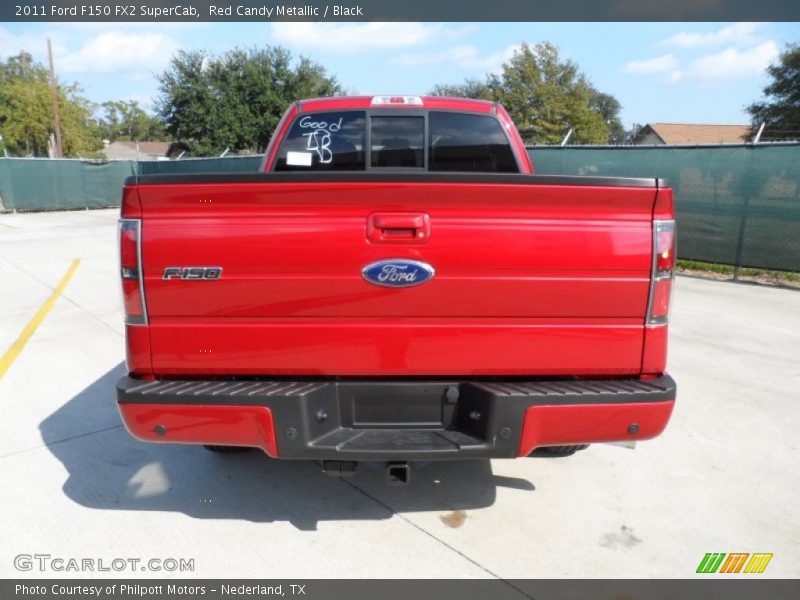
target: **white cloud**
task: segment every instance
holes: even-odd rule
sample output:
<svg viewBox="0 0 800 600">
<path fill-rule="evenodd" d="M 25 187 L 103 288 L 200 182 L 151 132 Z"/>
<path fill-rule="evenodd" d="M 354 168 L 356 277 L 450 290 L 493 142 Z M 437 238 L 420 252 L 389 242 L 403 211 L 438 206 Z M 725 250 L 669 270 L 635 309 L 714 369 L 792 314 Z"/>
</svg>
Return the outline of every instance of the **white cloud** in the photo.
<svg viewBox="0 0 800 600">
<path fill-rule="evenodd" d="M 752 41 L 758 26 L 745 23 L 730 26 L 710 33 L 696 34 L 680 33 L 662 42 L 686 48 L 695 47 L 695 57 L 679 59 L 671 53 L 648 59 L 630 61 L 624 65 L 622 72 L 642 75 L 663 74 L 665 82 L 673 84 L 690 80 L 702 88 L 730 81 L 745 79 L 762 75 L 767 67 L 776 60 L 780 53 L 779 45 L 773 39 L 745 45 L 745 41 Z M 715 46 L 725 42 L 728 47 L 720 51 L 698 55 L 697 50 L 702 47 Z"/>
<path fill-rule="evenodd" d="M 150 72 L 163 68 L 180 45 L 177 40 L 163 33 L 160 26 L 156 32 L 150 24 L 123 24 L 110 30 L 107 23 L 100 28 L 88 23 L 58 25 L 44 33 L 23 32 L 15 34 L 0 26 L 0 60 L 17 54 L 22 50 L 30 52 L 36 61 L 47 64 L 47 39 L 51 39 L 56 70 L 60 74 L 125 72 L 120 74 L 128 80 L 148 78 Z M 140 25 L 150 26 L 149 30 Z"/>
<path fill-rule="evenodd" d="M 737 23 L 712 32 L 680 32 L 660 42 L 660 44 L 683 48 L 698 47 L 716 47 L 728 45 L 739 46 L 746 46 L 756 44 L 764 38 L 758 32 L 763 28 L 763 24 L 757 23 Z"/>
<path fill-rule="evenodd" d="M 13 33 L 0 25 L 0 60 L 4 60 L 11 56 L 17 55 L 23 50 L 30 53 L 36 60 L 40 60 L 46 57 L 46 41 L 45 37 L 26 33 L 18 34 Z M 55 39 L 53 40 L 54 50 L 59 47 Z"/>
<path fill-rule="evenodd" d="M 76 51 L 67 53 L 58 60 L 58 68 L 63 73 L 83 73 L 87 72 L 106 73 L 127 69 L 132 72 L 138 72 L 158 70 L 165 66 L 174 52 L 178 49 L 179 43 L 172 38 L 161 33 L 127 33 L 116 31 L 109 31 L 90 38 Z"/>
<path fill-rule="evenodd" d="M 731 47 L 720 52 L 699 57 L 691 62 L 685 70 L 676 70 L 669 75 L 668 81 L 674 83 L 684 80 L 693 80 L 705 85 L 713 84 L 761 75 L 769 65 L 775 61 L 780 54 L 780 50 L 777 43 L 771 40 L 744 51 Z"/>
<path fill-rule="evenodd" d="M 684 73 L 680 69 L 676 69 L 671 72 L 666 76 L 665 80 L 667 83 L 674 84 L 679 83 L 684 77 Z"/>
<path fill-rule="evenodd" d="M 469 34 L 477 29 L 473 26 L 458 28 L 446 27 L 440 24 L 387 22 L 349 23 L 283 22 L 271 24 L 272 36 L 276 42 L 301 50 L 315 50 L 341 54 L 372 50 L 393 49 L 409 47 L 441 40 L 453 40 Z"/>
<path fill-rule="evenodd" d="M 648 59 L 629 61 L 622 69 L 624 73 L 639 74 L 648 74 L 668 72 L 676 70 L 680 62 L 671 54 L 664 55 Z"/>
<path fill-rule="evenodd" d="M 445 63 L 462 68 L 477 68 L 489 72 L 498 72 L 504 63 L 511 58 L 518 45 L 510 46 L 503 50 L 487 55 L 482 55 L 476 47 L 469 45 L 460 45 L 448 48 L 439 52 L 404 54 L 392 60 L 392 64 L 404 67 L 413 67 Z"/>
</svg>

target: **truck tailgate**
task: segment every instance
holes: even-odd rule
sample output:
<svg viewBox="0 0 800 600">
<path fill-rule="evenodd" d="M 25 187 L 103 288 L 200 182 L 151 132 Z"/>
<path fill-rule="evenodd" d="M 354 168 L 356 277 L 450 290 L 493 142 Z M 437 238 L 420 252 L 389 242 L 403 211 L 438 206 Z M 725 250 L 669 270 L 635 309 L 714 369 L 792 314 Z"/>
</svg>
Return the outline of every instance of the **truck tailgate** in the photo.
<svg viewBox="0 0 800 600">
<path fill-rule="evenodd" d="M 532 176 L 517 176 L 494 182 L 489 178 L 447 177 L 438 182 L 387 177 L 385 181 L 356 176 L 348 180 L 318 180 L 297 177 L 221 183 L 187 180 L 181 184 L 153 182 L 137 187 L 142 210 L 143 267 L 154 371 L 159 374 L 398 376 L 403 375 L 627 375 L 640 373 L 652 254 L 652 210 L 658 189 L 652 185 L 583 185 L 573 178 L 566 184 Z M 366 264 L 385 259 L 410 259 L 434 266 L 435 276 L 423 285 L 401 288 L 380 287 L 365 281 L 361 273 Z M 376 212 L 424 217 L 430 225 L 423 240 L 391 236 L 386 240 L 368 239 L 368 227 Z M 164 269 L 189 266 L 222 267 L 222 277 L 212 280 L 164 279 Z"/>
</svg>

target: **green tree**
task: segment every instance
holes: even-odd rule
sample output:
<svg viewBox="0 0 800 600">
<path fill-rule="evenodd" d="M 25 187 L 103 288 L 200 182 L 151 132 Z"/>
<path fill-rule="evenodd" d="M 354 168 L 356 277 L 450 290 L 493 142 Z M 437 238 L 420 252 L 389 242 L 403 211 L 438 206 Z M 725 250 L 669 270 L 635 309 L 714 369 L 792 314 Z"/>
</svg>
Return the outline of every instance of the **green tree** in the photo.
<svg viewBox="0 0 800 600">
<path fill-rule="evenodd" d="M 521 44 L 507 62 L 503 64 L 500 73 L 487 76 L 485 80 L 468 80 L 461 84 L 436 86 L 431 93 L 435 95 L 450 95 L 474 97 L 499 101 L 503 104 L 527 141 L 538 143 L 559 143 L 571 128 L 571 142 L 584 143 L 605 143 L 624 139 L 624 129 L 619 118 L 620 104 L 613 96 L 597 91 L 573 61 L 562 59 L 556 46 L 546 41 L 535 45 Z"/>
<path fill-rule="evenodd" d="M 217 57 L 203 52 L 182 50 L 175 55 L 166 71 L 159 76 L 161 96 L 158 101 L 159 114 L 173 138 L 186 145 L 193 154 L 216 154 L 228 148 L 233 151 L 263 151 L 282 114 L 291 102 L 303 98 L 337 95 L 343 91 L 335 78 L 327 74 L 323 67 L 303 57 L 296 61 L 288 51 L 279 47 L 268 47 L 261 49 L 235 49 Z"/>
<path fill-rule="evenodd" d="M 621 121 L 620 115 L 621 105 L 617 99 L 611 95 L 599 92 L 593 89 L 593 95 L 590 101 L 590 106 L 595 112 L 599 113 L 608 127 L 609 135 L 608 142 L 616 144 L 622 144 L 626 139 L 627 133 Z"/>
<path fill-rule="evenodd" d="M 765 100 L 751 104 L 747 108 L 752 120 L 753 134 L 763 122 L 765 126 L 761 140 L 773 139 L 800 138 L 800 44 L 793 44 L 788 46 L 781 54 L 777 63 L 770 66 L 767 70 L 771 78 L 770 82 L 763 90 Z"/>
<path fill-rule="evenodd" d="M 162 123 L 142 109 L 136 101 L 110 101 L 102 104 L 103 114 L 98 124 L 102 137 L 112 142 L 117 140 L 138 141 L 163 141 L 167 139 L 167 133 Z"/>
<path fill-rule="evenodd" d="M 4 144 L 11 155 L 47 156 L 50 137 L 54 132 L 54 119 L 51 93 L 47 71 L 42 65 L 35 63 L 29 53 L 23 52 L 0 65 L 0 133 L 3 137 Z M 93 156 L 102 146 L 100 135 L 92 116 L 93 105 L 80 95 L 80 89 L 77 85 L 59 82 L 57 86 L 61 121 L 62 143 L 64 155 L 69 157 L 82 156 Z"/>
<path fill-rule="evenodd" d="M 456 84 L 440 84 L 435 86 L 430 93 L 435 96 L 445 96 L 492 100 L 496 100 L 494 91 L 486 80 L 472 79 L 466 79 L 464 82 Z"/>
</svg>

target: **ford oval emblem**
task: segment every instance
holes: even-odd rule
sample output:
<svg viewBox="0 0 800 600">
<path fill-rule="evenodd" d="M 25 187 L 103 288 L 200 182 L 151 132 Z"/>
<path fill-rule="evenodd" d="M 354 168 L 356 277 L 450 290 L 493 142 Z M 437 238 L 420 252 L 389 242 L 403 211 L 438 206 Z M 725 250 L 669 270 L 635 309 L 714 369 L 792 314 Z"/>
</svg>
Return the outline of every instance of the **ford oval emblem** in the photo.
<svg viewBox="0 0 800 600">
<path fill-rule="evenodd" d="M 362 276 L 366 281 L 375 285 L 390 287 L 408 287 L 422 284 L 432 279 L 435 274 L 434 268 L 429 264 L 417 261 L 403 259 L 380 260 L 362 268 Z"/>
</svg>

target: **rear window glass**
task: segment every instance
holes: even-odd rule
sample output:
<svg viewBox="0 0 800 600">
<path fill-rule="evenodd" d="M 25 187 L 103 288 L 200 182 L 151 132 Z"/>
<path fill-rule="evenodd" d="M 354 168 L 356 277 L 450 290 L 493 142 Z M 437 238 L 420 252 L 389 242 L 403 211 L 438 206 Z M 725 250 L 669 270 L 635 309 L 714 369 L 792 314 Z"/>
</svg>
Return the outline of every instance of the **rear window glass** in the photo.
<svg viewBox="0 0 800 600">
<path fill-rule="evenodd" d="M 429 171 L 500 172 L 517 172 L 518 168 L 512 150 L 499 122 L 490 116 L 442 112 L 430 112 L 429 117 Z"/>
<path fill-rule="evenodd" d="M 371 133 L 371 167 L 424 168 L 424 145 L 425 123 L 424 116 L 372 116 L 370 121 Z"/>
<path fill-rule="evenodd" d="M 275 171 L 308 171 L 365 170 L 365 112 L 349 112 L 331 112 L 302 115 L 296 120 L 280 148 L 275 165 Z"/>
<path fill-rule="evenodd" d="M 279 149 L 274 166 L 274 171 L 364 171 L 369 160 L 369 168 L 410 169 L 425 169 L 441 172 L 518 172 L 518 167 L 509 142 L 499 122 L 490 115 L 437 111 L 427 112 L 427 141 L 425 113 L 380 115 L 378 110 L 368 116 L 366 111 L 334 111 L 299 115 L 295 120 Z"/>
</svg>

